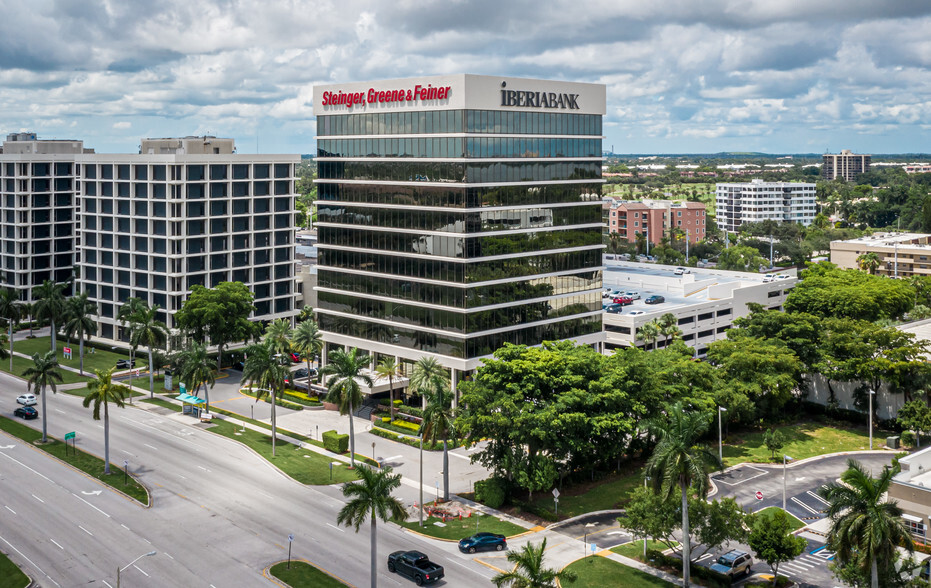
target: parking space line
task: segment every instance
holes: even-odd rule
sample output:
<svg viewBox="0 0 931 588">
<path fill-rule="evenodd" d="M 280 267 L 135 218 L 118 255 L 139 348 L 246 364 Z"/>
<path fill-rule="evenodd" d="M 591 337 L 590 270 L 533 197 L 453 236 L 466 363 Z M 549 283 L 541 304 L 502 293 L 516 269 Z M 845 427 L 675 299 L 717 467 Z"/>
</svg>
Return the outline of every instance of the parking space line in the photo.
<svg viewBox="0 0 931 588">
<path fill-rule="evenodd" d="M 724 480 L 719 477 L 714 479 L 715 481 L 730 486 L 736 486 L 768 474 L 769 470 L 765 470 L 751 466 L 745 466 L 749 469 L 753 469 L 761 473 L 757 474 L 748 478 L 742 479 L 736 482 L 728 482 Z"/>
<path fill-rule="evenodd" d="M 821 513 L 796 497 L 791 497 L 792 501 L 808 511 L 813 514 L 817 515 Z"/>
</svg>

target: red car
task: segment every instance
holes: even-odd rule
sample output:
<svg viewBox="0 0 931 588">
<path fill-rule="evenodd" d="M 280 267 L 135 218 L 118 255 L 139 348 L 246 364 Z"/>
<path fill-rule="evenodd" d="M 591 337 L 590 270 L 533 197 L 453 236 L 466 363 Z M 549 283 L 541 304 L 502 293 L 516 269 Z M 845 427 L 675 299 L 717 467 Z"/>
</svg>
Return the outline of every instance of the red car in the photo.
<svg viewBox="0 0 931 588">
<path fill-rule="evenodd" d="M 633 298 L 626 296 L 614 297 L 613 301 L 614 303 L 624 305 L 629 305 L 633 303 Z"/>
<path fill-rule="evenodd" d="M 290 353 L 290 355 L 292 362 L 297 363 L 301 362 L 302 360 L 301 356 L 299 354 L 295 353 Z"/>
</svg>

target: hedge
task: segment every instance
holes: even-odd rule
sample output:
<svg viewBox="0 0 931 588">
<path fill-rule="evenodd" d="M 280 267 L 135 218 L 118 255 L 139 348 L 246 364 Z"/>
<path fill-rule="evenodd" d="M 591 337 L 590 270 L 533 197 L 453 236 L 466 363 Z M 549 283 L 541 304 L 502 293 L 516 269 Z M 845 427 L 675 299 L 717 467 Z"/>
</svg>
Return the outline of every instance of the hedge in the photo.
<svg viewBox="0 0 931 588">
<path fill-rule="evenodd" d="M 493 509 L 498 509 L 504 504 L 507 496 L 506 482 L 496 477 L 492 477 L 485 480 L 476 481 L 474 485 L 475 500 Z"/>
<path fill-rule="evenodd" d="M 297 402 L 293 402 L 285 399 L 280 396 L 276 395 L 275 404 L 279 406 L 293 410 L 303 410 L 303 405 Z M 242 388 L 241 392 L 249 397 L 256 398 L 255 392 L 248 388 Z M 262 399 L 267 403 L 271 403 L 271 395 L 267 395 Z"/>
<path fill-rule="evenodd" d="M 694 564 L 690 566 L 691 576 L 702 580 L 702 584 L 711 588 L 730 588 L 732 582 L 729 577 L 702 566 Z M 676 557 L 664 555 L 662 552 L 655 550 L 648 550 L 647 555 L 648 564 L 653 563 L 658 567 L 671 569 L 676 571 L 680 576 L 682 572 L 682 560 Z"/>
<path fill-rule="evenodd" d="M 414 428 L 406 427 L 399 424 L 401 421 L 386 422 L 382 421 L 375 421 L 372 425 L 391 431 L 408 435 L 417 435 L 420 430 L 420 426 L 414 426 Z"/>
<path fill-rule="evenodd" d="M 377 436 L 390 440 L 406 444 L 410 446 L 420 448 L 420 439 L 403 434 L 399 434 L 379 427 L 377 423 L 369 432 Z M 431 444 L 430 442 L 425 442 L 423 446 L 424 450 L 429 451 L 441 451 L 443 448 L 442 443 Z M 452 445 L 448 448 L 452 449 Z"/>
<path fill-rule="evenodd" d="M 324 432 L 322 436 L 323 440 L 324 448 L 334 453 L 342 454 L 348 451 L 349 445 L 349 434 L 344 434 L 340 435 L 334 430 Z"/>
<path fill-rule="evenodd" d="M 283 393 L 281 398 L 287 401 L 296 403 L 305 406 L 321 406 L 322 404 L 320 401 L 314 398 L 310 398 L 307 394 L 288 392 L 287 391 Z"/>
</svg>

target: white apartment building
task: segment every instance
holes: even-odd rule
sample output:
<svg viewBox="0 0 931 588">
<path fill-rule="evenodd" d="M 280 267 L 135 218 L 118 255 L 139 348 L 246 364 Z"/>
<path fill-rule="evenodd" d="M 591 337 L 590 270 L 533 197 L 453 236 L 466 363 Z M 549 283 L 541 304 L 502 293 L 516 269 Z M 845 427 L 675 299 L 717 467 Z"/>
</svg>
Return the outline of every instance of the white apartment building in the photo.
<svg viewBox="0 0 931 588">
<path fill-rule="evenodd" d="M 727 232 L 737 232 L 741 224 L 769 220 L 796 223 L 807 226 L 812 223 L 816 214 L 816 185 L 812 183 L 768 182 L 758 179 L 754 179 L 747 183 L 716 183 L 716 222 L 721 229 Z"/>
<path fill-rule="evenodd" d="M 0 180 L 4 207 L 2 237 L 3 272 L 0 286 L 20 290 L 22 300 L 31 301 L 33 288 L 48 279 L 63 283 L 75 275 L 74 291 L 86 291 L 98 308 L 98 337 L 125 340 L 116 318 L 120 305 L 133 296 L 162 308 L 161 318 L 173 329 L 173 316 L 195 284 L 211 287 L 223 281 L 242 281 L 255 293 L 255 321 L 292 317 L 295 311 L 295 168 L 299 155 L 236 155 L 233 140 L 202 137 L 142 140 L 139 154 L 98 154 L 84 148 L 81 141 L 41 141 L 33 135 L 10 135 L 0 155 Z"/>
</svg>

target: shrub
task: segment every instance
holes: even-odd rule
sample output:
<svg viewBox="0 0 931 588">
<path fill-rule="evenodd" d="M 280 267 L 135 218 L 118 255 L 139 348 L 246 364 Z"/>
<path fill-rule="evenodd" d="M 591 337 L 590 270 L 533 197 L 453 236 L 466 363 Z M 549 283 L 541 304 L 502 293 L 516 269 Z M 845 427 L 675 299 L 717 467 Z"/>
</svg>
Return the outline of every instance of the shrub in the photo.
<svg viewBox="0 0 931 588">
<path fill-rule="evenodd" d="M 911 431 L 903 431 L 900 435 L 900 441 L 902 445 L 909 446 L 914 446 L 916 441 L 915 434 Z"/>
<path fill-rule="evenodd" d="M 396 408 L 398 408 L 402 406 L 403 405 L 403 401 L 400 399 L 395 399 L 393 403 Z"/>
<path fill-rule="evenodd" d="M 702 566 L 693 563 L 690 567 L 692 577 L 703 580 L 702 585 L 714 588 L 729 588 L 732 584 L 729 577 Z M 657 550 L 648 550 L 647 555 L 648 564 L 651 562 L 658 567 L 676 571 L 680 576 L 682 572 L 682 560 L 676 557 L 668 556 Z"/>
<path fill-rule="evenodd" d="M 392 422 L 395 426 L 417 433 L 420 431 L 420 426 L 414 423 L 402 420 L 396 420 Z"/>
<path fill-rule="evenodd" d="M 384 416 L 386 417 L 381 417 L 382 424 L 383 423 L 389 423 L 391 422 L 391 418 L 388 416 Z"/>
<path fill-rule="evenodd" d="M 496 477 L 492 477 L 485 480 L 475 482 L 474 488 L 476 501 L 495 509 L 500 508 L 505 502 L 507 495 L 507 490 L 505 481 Z"/>
<path fill-rule="evenodd" d="M 323 440 L 324 448 L 334 453 L 341 454 L 348 451 L 349 443 L 349 435 L 347 434 L 340 435 L 334 430 L 323 432 Z"/>
<path fill-rule="evenodd" d="M 376 422 L 376 426 L 372 428 L 369 432 L 377 436 L 394 441 L 403 443 L 419 449 L 420 443 L 419 438 L 414 438 L 407 435 L 401 435 L 379 427 Z M 423 446 L 425 451 L 437 451 L 442 450 L 442 443 L 433 444 L 429 442 L 425 442 Z"/>
</svg>

